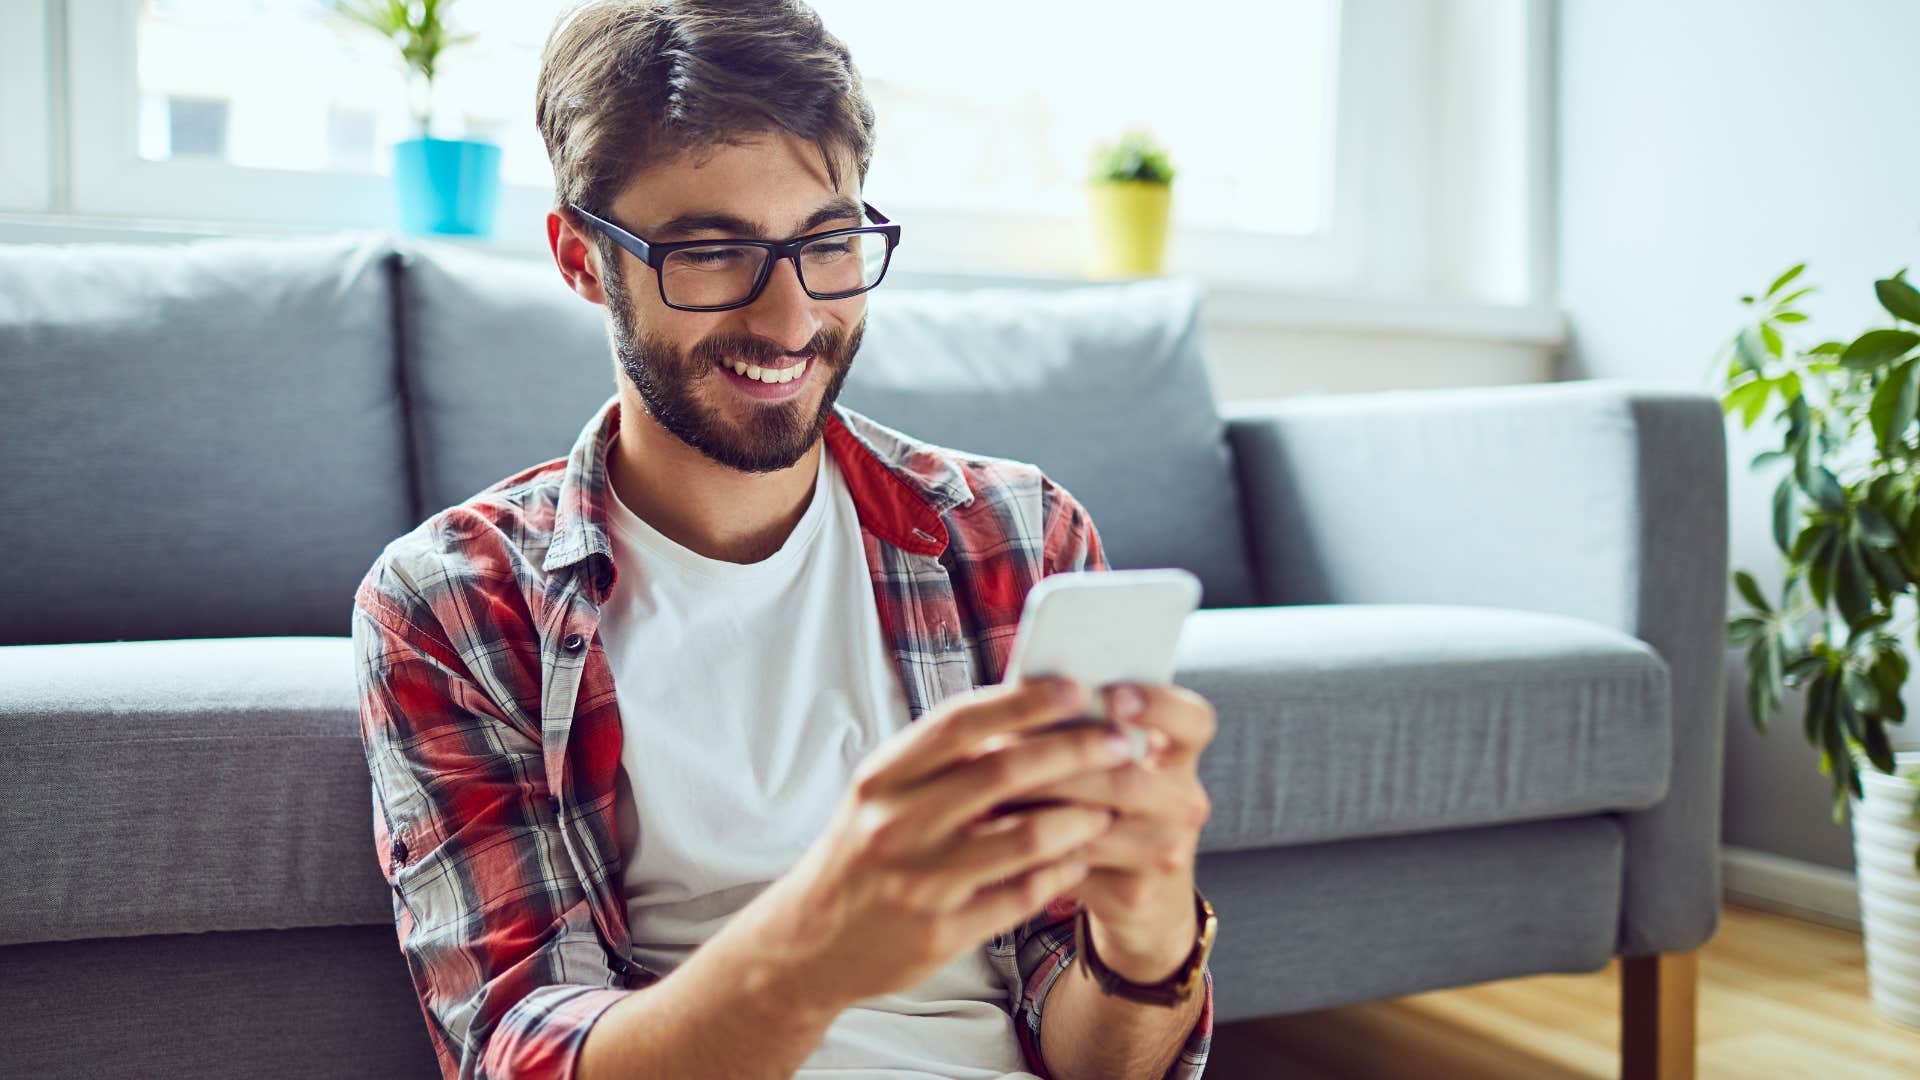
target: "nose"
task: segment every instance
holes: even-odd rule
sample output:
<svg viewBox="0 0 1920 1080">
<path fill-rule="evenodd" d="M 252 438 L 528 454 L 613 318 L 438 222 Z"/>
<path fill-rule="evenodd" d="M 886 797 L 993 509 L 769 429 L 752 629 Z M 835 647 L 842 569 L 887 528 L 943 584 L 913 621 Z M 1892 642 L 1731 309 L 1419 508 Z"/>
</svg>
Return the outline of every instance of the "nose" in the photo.
<svg viewBox="0 0 1920 1080">
<path fill-rule="evenodd" d="M 800 280 L 796 255 L 776 260 L 761 294 L 754 302 L 741 309 L 749 329 L 758 336 L 781 344 L 789 353 L 803 352 L 816 335 L 822 322 L 816 311 L 817 301 L 808 295 Z"/>
</svg>

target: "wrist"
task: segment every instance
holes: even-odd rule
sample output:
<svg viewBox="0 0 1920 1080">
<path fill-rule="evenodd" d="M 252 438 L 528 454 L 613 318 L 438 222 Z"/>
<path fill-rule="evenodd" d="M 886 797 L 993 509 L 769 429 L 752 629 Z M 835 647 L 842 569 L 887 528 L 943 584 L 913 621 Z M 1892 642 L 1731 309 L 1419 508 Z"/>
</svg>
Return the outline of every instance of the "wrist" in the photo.
<svg viewBox="0 0 1920 1080">
<path fill-rule="evenodd" d="M 1200 930 L 1191 899 L 1186 899 L 1178 909 L 1179 915 L 1160 918 L 1145 931 L 1132 934 L 1117 933 L 1089 911 L 1087 915 L 1092 944 L 1101 964 L 1113 973 L 1130 982 L 1146 985 L 1158 983 L 1173 975 L 1186 961 L 1193 951 Z"/>
</svg>

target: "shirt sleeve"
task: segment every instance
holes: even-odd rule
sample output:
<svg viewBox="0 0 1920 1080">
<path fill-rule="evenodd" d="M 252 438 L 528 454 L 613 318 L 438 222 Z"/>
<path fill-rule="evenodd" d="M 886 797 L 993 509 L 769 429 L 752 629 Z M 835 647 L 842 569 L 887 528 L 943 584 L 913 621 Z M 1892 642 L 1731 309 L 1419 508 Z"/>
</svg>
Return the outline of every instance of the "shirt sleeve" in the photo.
<svg viewBox="0 0 1920 1080">
<path fill-rule="evenodd" d="M 1054 902 L 1014 931 L 1015 956 L 1022 983 L 1021 999 L 1013 1018 L 1029 1070 L 1046 1080 L 1052 1080 L 1040 1053 L 1045 998 L 1075 958 L 1073 923 L 1078 904 L 1070 898 Z M 1069 571 L 1103 572 L 1110 569 L 1097 531 L 1089 515 L 1065 488 L 1043 476 L 1044 576 Z M 1163 1080 L 1200 1080 L 1209 1053 L 1213 1020 L 1213 995 L 1210 964 L 1202 968 L 1203 1006 L 1193 1030 Z"/>
<path fill-rule="evenodd" d="M 603 1011 L 631 992 L 611 969 L 549 803 L 538 733 L 507 717 L 473 681 L 428 608 L 382 558 L 357 591 L 351 622 L 363 742 L 371 774 L 376 856 L 393 895 L 398 940 L 444 1077 L 571 1078 L 586 1032 Z"/>
</svg>

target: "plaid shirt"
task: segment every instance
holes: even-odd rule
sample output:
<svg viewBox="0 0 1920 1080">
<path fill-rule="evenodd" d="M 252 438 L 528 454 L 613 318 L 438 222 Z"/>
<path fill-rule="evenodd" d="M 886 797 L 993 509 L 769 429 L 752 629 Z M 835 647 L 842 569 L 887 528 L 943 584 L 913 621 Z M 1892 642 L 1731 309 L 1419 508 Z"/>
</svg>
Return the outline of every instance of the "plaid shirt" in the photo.
<svg viewBox="0 0 1920 1080">
<path fill-rule="evenodd" d="M 570 1078 L 588 1029 L 606 1007 L 663 977 L 632 961 L 614 821 L 623 732 L 609 665 L 596 633 L 601 607 L 617 583 L 608 537 L 606 449 L 620 421 L 617 394 L 588 423 L 569 454 L 511 476 L 433 516 L 386 547 L 357 589 L 352 618 L 363 740 L 371 775 L 377 859 L 393 894 L 397 935 L 446 1077 Z M 824 434 L 855 500 L 881 625 L 916 720 L 950 694 L 1000 681 L 1026 592 L 1042 576 L 1063 571 L 1108 569 L 1098 536 L 1083 507 L 1033 465 L 925 445 L 837 404 Z M 1044 1078 L 1040 1032 L 1046 996 L 1073 957 L 1073 901 L 1066 898 L 984 946 L 1010 992 L 1019 987 L 1014 1026 L 1029 1069 Z M 1168 1078 L 1198 1080 L 1209 1052 L 1213 1006 L 1209 969 L 1203 1011 Z"/>
</svg>

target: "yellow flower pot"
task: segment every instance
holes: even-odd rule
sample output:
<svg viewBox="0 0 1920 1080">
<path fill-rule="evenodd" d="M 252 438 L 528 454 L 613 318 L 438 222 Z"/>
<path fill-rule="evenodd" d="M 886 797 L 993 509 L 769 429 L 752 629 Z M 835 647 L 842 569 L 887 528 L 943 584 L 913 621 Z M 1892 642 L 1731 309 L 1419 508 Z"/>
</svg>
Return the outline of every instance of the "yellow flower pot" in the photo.
<svg viewBox="0 0 1920 1080">
<path fill-rule="evenodd" d="M 1171 185 L 1136 180 L 1095 182 L 1087 185 L 1092 245 L 1086 272 L 1095 278 L 1120 278 L 1159 275 L 1162 271 L 1170 211 Z"/>
</svg>

